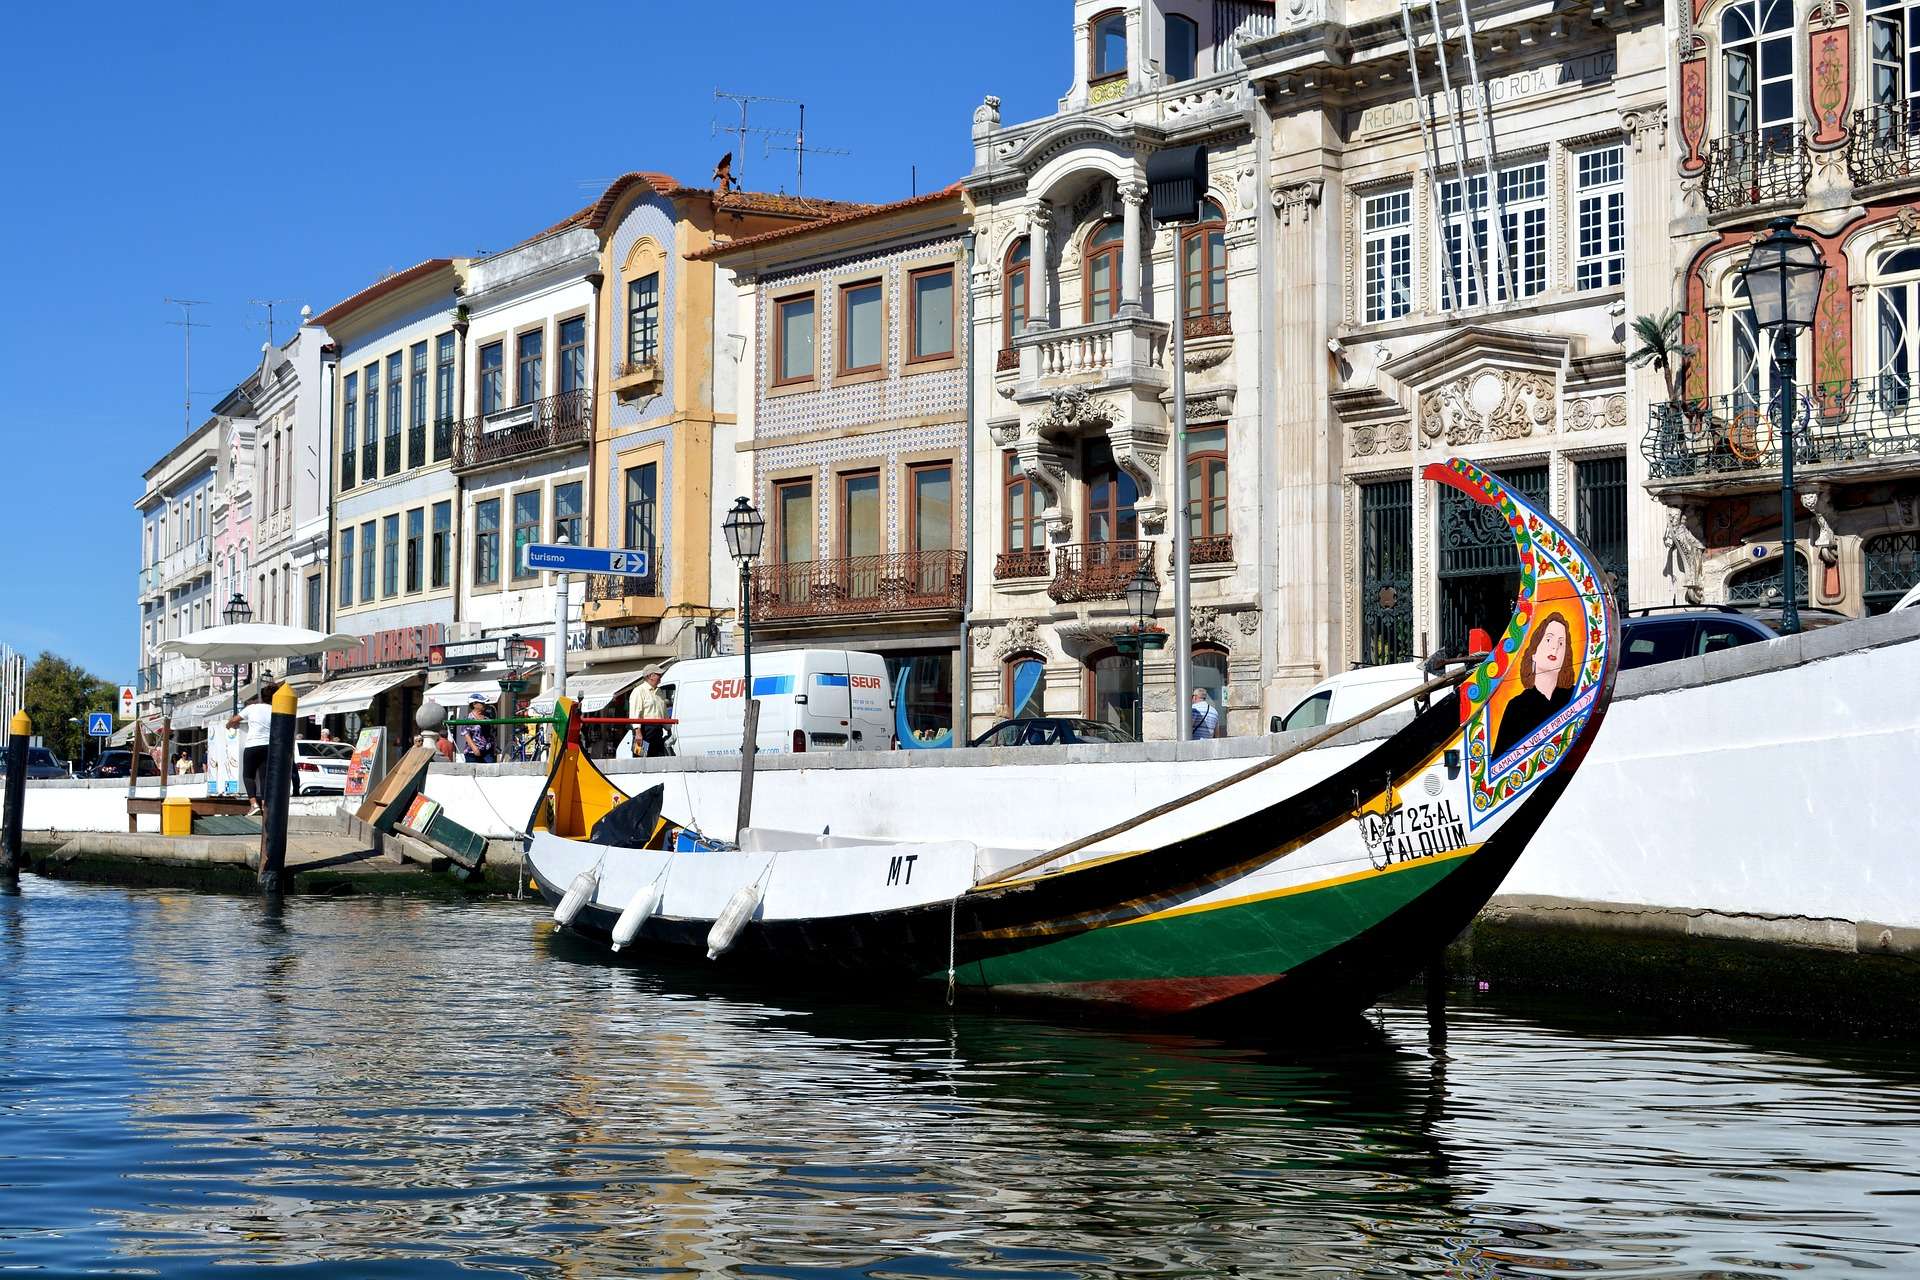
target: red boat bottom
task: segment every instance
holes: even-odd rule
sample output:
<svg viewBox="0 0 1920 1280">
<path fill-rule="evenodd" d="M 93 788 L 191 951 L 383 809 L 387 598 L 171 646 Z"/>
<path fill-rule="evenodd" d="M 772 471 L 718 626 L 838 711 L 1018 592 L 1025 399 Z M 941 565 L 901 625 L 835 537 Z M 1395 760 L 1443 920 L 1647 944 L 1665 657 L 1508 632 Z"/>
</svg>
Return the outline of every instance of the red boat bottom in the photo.
<svg viewBox="0 0 1920 1280">
<path fill-rule="evenodd" d="M 1151 979 L 1119 979 L 1093 982 L 995 985 L 995 992 L 1039 998 L 1123 1006 L 1146 1014 L 1163 1015 L 1188 1012 L 1277 983 L 1285 974 L 1273 974 Z"/>
</svg>

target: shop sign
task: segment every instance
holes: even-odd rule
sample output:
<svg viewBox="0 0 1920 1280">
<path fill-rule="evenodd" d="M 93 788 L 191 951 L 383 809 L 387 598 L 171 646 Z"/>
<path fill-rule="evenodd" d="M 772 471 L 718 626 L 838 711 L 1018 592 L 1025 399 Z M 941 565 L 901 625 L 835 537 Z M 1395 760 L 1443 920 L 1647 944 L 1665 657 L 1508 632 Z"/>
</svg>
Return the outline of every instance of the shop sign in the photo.
<svg viewBox="0 0 1920 1280">
<path fill-rule="evenodd" d="M 352 648 L 328 653 L 326 666 L 329 674 L 355 669 L 389 667 L 427 662 L 432 648 L 445 642 L 447 627 L 442 622 L 380 631 L 364 637 Z"/>
</svg>

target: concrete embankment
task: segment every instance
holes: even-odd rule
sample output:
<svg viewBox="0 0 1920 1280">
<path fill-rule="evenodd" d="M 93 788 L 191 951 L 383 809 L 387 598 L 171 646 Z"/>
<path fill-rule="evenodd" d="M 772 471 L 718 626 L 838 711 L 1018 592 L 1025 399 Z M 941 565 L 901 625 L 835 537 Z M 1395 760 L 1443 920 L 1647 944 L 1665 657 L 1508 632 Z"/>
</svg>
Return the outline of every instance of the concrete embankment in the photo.
<svg viewBox="0 0 1920 1280">
<path fill-rule="evenodd" d="M 1797 1002 L 1813 1010 L 1899 1001 L 1907 1024 L 1920 1022 L 1920 818 L 1920 609 L 1625 673 L 1590 758 L 1470 936 L 1474 975 L 1512 987 L 1606 990 L 1639 1004 L 1658 994 L 1725 1005 L 1712 991 L 1737 984 L 1758 1004 Z M 755 824 L 798 831 L 902 840 L 967 838 L 991 847 L 1047 848 L 1191 790 L 1288 745 L 1286 735 L 1199 743 L 761 757 L 756 783 Z M 541 766 L 436 766 L 427 789 L 455 820 L 488 836 L 511 838 L 522 829 L 543 785 Z M 1129 833 L 1132 848 L 1206 827 L 1226 812 L 1281 797 L 1333 771 L 1404 720 L 1392 717 L 1288 762 L 1245 785 Z M 606 768 L 627 791 L 661 782 L 668 816 L 730 836 L 738 776 L 731 760 L 611 761 Z M 124 787 L 96 794 L 84 783 L 29 788 L 28 829 L 125 829 Z"/>
</svg>

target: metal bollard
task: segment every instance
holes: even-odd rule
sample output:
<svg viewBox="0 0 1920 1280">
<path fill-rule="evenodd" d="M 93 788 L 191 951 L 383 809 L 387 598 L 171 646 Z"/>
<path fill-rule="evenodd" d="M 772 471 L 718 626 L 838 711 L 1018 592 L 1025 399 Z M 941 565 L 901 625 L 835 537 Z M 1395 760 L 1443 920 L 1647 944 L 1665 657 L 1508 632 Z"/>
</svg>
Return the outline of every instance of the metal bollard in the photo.
<svg viewBox="0 0 1920 1280">
<path fill-rule="evenodd" d="M 11 719 L 6 754 L 6 770 L 4 788 L 4 824 L 0 831 L 0 878 L 10 885 L 16 883 L 23 858 L 22 836 L 29 743 L 33 731 L 30 719 L 25 710 L 15 712 Z"/>
<path fill-rule="evenodd" d="M 258 881 L 262 894 L 278 897 L 284 890 L 284 871 L 296 725 L 297 697 L 290 685 L 283 683 L 273 696 L 271 725 L 267 759 Z"/>
</svg>

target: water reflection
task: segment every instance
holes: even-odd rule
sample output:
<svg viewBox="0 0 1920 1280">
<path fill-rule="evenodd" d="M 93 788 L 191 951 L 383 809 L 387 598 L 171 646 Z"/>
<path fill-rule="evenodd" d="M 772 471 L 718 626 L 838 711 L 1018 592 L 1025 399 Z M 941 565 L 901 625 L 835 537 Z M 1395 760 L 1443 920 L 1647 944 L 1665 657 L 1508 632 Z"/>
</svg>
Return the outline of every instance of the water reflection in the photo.
<svg viewBox="0 0 1920 1280">
<path fill-rule="evenodd" d="M 36 881 L 0 910 L 0 1042 L 17 1086 L 0 1094 L 0 1264 L 64 1271 L 113 1266 L 173 1277 L 233 1262 L 307 1262 L 326 1274 L 670 1274 L 918 1276 L 1525 1275 L 1747 1276 L 1895 1267 L 1920 1237 L 1920 1178 L 1909 1169 L 1920 1088 L 1901 1062 L 1860 1051 L 1618 1032 L 1456 1008 L 1443 1053 L 1430 1049 L 1421 1006 L 1391 1006 L 1344 1035 L 1277 1052 L 1285 1028 L 1260 1028 L 1261 1044 L 1081 1028 L 966 1011 L 777 996 L 729 987 L 704 970 L 654 973 L 554 939 L 533 907 L 289 900 L 277 915 L 250 900 L 79 888 Z"/>
</svg>

